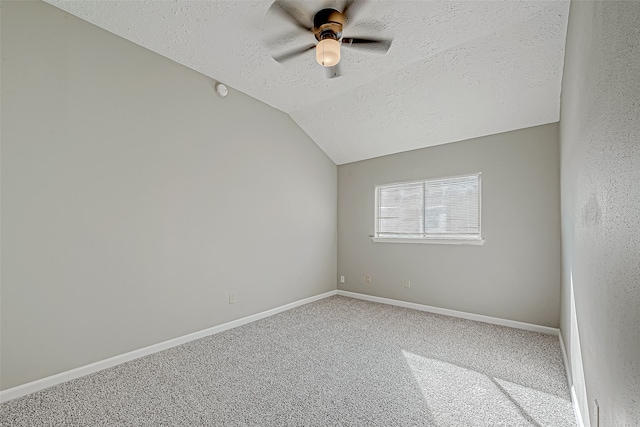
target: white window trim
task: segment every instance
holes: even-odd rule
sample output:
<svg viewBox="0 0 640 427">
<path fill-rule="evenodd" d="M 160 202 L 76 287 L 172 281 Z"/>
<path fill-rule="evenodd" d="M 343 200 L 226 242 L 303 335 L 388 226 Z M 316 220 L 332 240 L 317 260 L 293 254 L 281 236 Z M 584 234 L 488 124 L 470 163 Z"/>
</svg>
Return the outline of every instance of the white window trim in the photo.
<svg viewBox="0 0 640 427">
<path fill-rule="evenodd" d="M 371 241 L 378 243 L 401 243 L 424 244 L 436 244 L 459 245 L 484 245 L 485 240 L 481 238 L 473 239 L 468 238 L 463 239 L 459 238 L 453 239 L 418 238 L 380 238 L 371 236 Z"/>
<path fill-rule="evenodd" d="M 398 182 L 376 185 L 374 190 L 375 194 L 374 219 L 375 235 L 370 237 L 373 242 L 378 243 L 401 243 L 424 244 L 466 245 L 483 245 L 485 241 L 482 237 L 482 185 L 481 172 L 473 174 L 467 174 L 420 180 L 402 182 Z M 375 237 L 378 233 L 378 187 L 383 185 L 406 184 L 410 184 L 424 182 L 432 180 L 449 179 L 453 179 L 463 177 L 474 176 L 478 176 L 479 212 L 479 234 L 477 238 L 465 237 L 436 238 L 432 237 L 398 238 L 392 237 Z"/>
</svg>

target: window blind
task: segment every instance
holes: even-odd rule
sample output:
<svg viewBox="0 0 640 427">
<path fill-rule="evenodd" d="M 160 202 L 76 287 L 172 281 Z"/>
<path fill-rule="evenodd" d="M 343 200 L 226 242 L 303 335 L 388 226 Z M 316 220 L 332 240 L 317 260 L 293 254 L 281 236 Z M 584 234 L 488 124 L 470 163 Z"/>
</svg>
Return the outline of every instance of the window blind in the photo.
<svg viewBox="0 0 640 427">
<path fill-rule="evenodd" d="M 480 174 L 473 175 L 377 186 L 376 191 L 376 237 L 389 238 L 449 239 L 480 239 Z"/>
</svg>

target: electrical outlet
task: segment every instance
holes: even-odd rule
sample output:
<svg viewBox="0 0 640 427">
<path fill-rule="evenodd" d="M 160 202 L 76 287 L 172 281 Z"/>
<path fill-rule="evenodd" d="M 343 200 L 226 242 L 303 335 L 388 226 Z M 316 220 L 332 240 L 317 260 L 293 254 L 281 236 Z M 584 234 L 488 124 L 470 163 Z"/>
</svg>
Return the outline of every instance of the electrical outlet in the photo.
<svg viewBox="0 0 640 427">
<path fill-rule="evenodd" d="M 367 284 L 371 284 L 371 276 L 367 275 L 365 277 L 365 283 Z"/>
<path fill-rule="evenodd" d="M 599 405 L 597 399 L 594 399 L 593 404 L 593 416 L 594 424 L 593 422 L 594 427 L 599 427 Z"/>
<path fill-rule="evenodd" d="M 231 293 L 228 296 L 229 301 L 227 302 L 230 304 L 234 304 L 235 302 L 235 295 Z"/>
<path fill-rule="evenodd" d="M 411 288 L 411 282 L 410 280 L 406 280 L 405 283 L 405 288 Z"/>
<path fill-rule="evenodd" d="M 340 276 L 340 283 L 344 284 L 345 282 L 345 276 Z"/>
</svg>

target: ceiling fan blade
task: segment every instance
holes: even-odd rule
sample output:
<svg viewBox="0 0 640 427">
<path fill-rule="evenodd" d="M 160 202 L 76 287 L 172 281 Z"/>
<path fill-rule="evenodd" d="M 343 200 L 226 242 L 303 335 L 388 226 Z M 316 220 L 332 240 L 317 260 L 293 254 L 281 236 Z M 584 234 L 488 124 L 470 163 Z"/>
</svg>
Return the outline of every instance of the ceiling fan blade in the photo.
<svg viewBox="0 0 640 427">
<path fill-rule="evenodd" d="M 280 63 L 286 61 L 304 53 L 315 48 L 317 46 L 313 45 L 311 45 L 306 47 L 293 50 L 283 54 L 276 56 L 272 57 L 275 61 Z"/>
<path fill-rule="evenodd" d="M 352 20 L 355 13 L 363 1 L 351 0 L 347 0 L 344 5 L 342 11 L 342 15 L 348 20 Z"/>
<path fill-rule="evenodd" d="M 310 25 L 304 23 L 302 19 L 300 19 L 299 15 L 296 10 L 289 5 L 281 1 L 276 0 L 269 8 L 272 9 L 287 20 L 292 23 L 298 27 L 307 31 L 313 31 Z"/>
<path fill-rule="evenodd" d="M 327 78 L 330 79 L 336 78 L 342 76 L 340 63 L 339 63 L 332 67 L 326 67 Z"/>
<path fill-rule="evenodd" d="M 351 38 L 342 38 L 342 46 L 359 48 L 378 51 L 384 54 L 390 47 L 393 40 L 381 39 L 373 39 Z"/>
<path fill-rule="evenodd" d="M 282 34 L 275 36 L 269 38 L 264 41 L 268 45 L 281 45 L 292 42 L 304 34 L 300 29 L 297 28 Z"/>
</svg>

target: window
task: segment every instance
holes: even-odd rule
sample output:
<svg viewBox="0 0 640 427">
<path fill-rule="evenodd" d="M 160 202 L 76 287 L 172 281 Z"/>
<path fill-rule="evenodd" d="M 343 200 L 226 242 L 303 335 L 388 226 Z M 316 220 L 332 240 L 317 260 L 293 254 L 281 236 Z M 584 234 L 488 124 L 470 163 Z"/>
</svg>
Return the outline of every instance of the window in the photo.
<svg viewBox="0 0 640 427">
<path fill-rule="evenodd" d="M 483 244 L 480 232 L 480 196 L 481 190 L 480 173 L 472 175 L 376 186 L 376 204 L 375 235 L 372 239 L 377 242 L 447 243 L 470 244 Z"/>
</svg>

